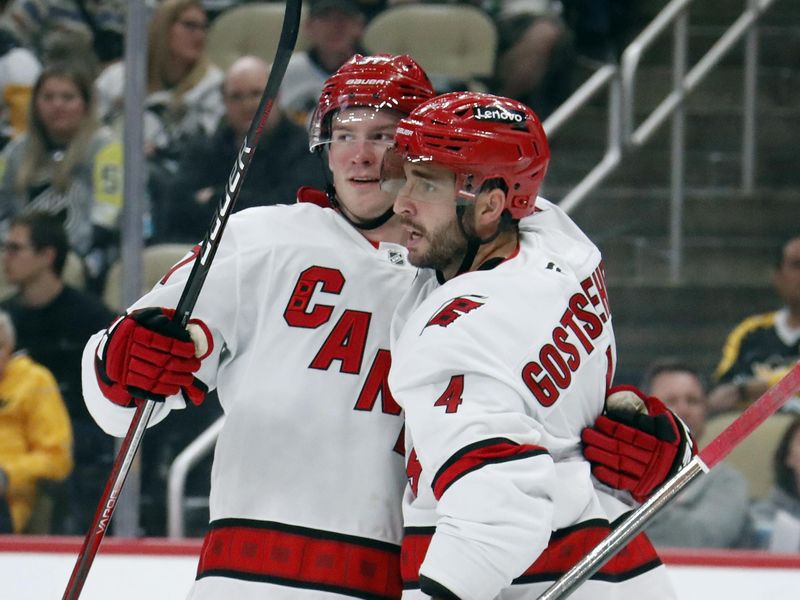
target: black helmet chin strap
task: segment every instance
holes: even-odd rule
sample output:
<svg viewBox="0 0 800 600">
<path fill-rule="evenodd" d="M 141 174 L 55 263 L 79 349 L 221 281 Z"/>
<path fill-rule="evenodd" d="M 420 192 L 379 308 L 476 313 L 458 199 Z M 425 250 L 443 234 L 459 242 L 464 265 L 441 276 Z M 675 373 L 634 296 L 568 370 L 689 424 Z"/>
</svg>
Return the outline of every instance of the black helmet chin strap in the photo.
<svg viewBox="0 0 800 600">
<path fill-rule="evenodd" d="M 324 159 L 323 152 L 320 151 L 316 153 L 320 157 L 327 182 L 325 188 L 326 195 L 331 206 L 337 210 L 344 220 L 352 226 L 358 229 L 367 231 L 376 229 L 390 220 L 394 215 L 393 206 L 390 206 L 384 213 L 373 219 L 363 220 L 356 221 L 349 217 L 345 209 L 336 196 L 334 185 L 330 178 L 329 171 Z"/>
<path fill-rule="evenodd" d="M 326 194 L 331 205 L 338 210 L 340 215 L 352 226 L 361 230 L 373 230 L 381 226 L 394 216 L 394 211 L 392 205 L 384 213 L 373 219 L 363 220 L 356 221 L 349 217 L 344 208 L 337 198 L 333 184 L 326 184 Z"/>
<path fill-rule="evenodd" d="M 501 218 L 501 224 L 499 224 L 495 232 L 488 237 L 483 239 L 474 234 L 467 231 L 464 222 L 464 218 L 466 205 L 460 204 L 456 206 L 457 221 L 460 230 L 467 242 L 467 246 L 461 263 L 456 273 L 456 276 L 468 271 L 472 265 L 479 250 L 480 246 L 491 242 L 498 237 L 502 229 L 502 221 L 511 219 L 510 215 L 507 211 L 502 213 Z M 437 276 L 442 282 L 444 279 L 442 274 L 437 272 Z"/>
</svg>

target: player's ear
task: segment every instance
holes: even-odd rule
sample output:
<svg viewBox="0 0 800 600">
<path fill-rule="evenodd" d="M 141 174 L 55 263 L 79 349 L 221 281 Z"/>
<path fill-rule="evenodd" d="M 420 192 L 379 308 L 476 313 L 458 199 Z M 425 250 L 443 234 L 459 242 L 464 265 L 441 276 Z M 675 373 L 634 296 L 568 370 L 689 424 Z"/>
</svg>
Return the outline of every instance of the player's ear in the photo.
<svg viewBox="0 0 800 600">
<path fill-rule="evenodd" d="M 505 206 L 505 192 L 499 188 L 496 188 L 483 192 L 477 197 L 475 210 L 477 222 L 476 225 L 481 226 L 489 225 L 499 221 Z"/>
</svg>

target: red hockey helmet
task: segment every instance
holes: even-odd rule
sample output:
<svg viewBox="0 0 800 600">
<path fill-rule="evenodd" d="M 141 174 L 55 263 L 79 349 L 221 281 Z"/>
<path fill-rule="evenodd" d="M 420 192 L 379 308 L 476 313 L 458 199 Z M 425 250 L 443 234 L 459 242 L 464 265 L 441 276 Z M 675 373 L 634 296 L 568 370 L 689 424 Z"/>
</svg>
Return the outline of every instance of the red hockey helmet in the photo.
<svg viewBox="0 0 800 600">
<path fill-rule="evenodd" d="M 539 119 L 532 110 L 521 102 L 489 94 L 470 92 L 452 92 L 425 102 L 399 123 L 396 130 L 394 149 L 389 153 L 407 161 L 431 162 L 450 169 L 456 174 L 456 188 L 460 199 L 472 202 L 485 181 L 501 178 L 507 186 L 506 207 L 513 219 L 520 219 L 533 213 L 536 198 L 549 162 L 550 152 L 546 136 Z M 384 160 L 393 160 L 390 155 Z"/>
<path fill-rule="evenodd" d="M 334 113 L 345 108 L 365 107 L 377 110 L 393 110 L 404 116 L 408 114 L 421 103 L 433 97 L 435 93 L 428 77 L 418 63 L 408 55 L 397 56 L 385 54 L 366 56 L 356 54 L 326 81 L 310 123 L 309 146 L 311 150 L 330 140 L 331 119 Z"/>
</svg>

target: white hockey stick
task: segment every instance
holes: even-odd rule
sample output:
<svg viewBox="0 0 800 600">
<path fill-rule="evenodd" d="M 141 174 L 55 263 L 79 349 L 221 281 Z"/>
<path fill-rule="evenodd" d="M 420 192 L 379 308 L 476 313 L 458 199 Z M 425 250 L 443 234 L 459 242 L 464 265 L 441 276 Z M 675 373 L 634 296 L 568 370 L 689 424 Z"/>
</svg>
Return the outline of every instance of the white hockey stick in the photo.
<svg viewBox="0 0 800 600">
<path fill-rule="evenodd" d="M 662 485 L 647 501 L 634 511 L 588 554 L 563 575 L 540 596 L 537 600 L 554 600 L 568 597 L 583 582 L 590 577 L 599 569 L 635 535 L 647 524 L 649 520 L 694 479 L 714 467 L 771 415 L 781 407 L 800 387 L 800 363 L 798 363 L 774 386 L 749 407 L 673 477 Z"/>
</svg>

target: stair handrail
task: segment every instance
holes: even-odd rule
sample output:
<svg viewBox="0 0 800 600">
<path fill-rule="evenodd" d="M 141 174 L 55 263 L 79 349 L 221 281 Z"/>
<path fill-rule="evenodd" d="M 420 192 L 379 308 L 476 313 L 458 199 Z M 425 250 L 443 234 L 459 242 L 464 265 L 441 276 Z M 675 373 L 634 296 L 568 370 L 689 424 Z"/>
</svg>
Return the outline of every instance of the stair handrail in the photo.
<svg viewBox="0 0 800 600">
<path fill-rule="evenodd" d="M 221 416 L 201 433 L 180 452 L 173 461 L 169 469 L 167 484 L 167 533 L 169 538 L 181 538 L 185 536 L 184 500 L 186 479 L 190 470 L 213 449 L 223 425 L 225 417 Z"/>
<path fill-rule="evenodd" d="M 671 132 L 670 165 L 669 270 L 671 283 L 678 283 L 682 278 L 685 187 L 685 99 L 706 77 L 741 38 L 747 35 L 744 62 L 744 87 L 742 139 L 742 188 L 745 193 L 752 193 L 754 187 L 755 165 L 755 138 L 756 85 L 758 62 L 758 33 L 754 25 L 775 0 L 748 0 L 746 7 L 740 15 L 687 73 L 689 8 L 694 0 L 672 0 L 643 30 L 629 45 L 623 53 L 620 65 L 623 97 L 621 117 L 625 150 L 631 151 L 639 148 L 650 139 L 667 118 L 672 117 Z M 641 125 L 635 126 L 636 77 L 642 55 L 664 32 L 671 25 L 673 29 L 672 90 L 645 119 Z"/>
<path fill-rule="evenodd" d="M 573 188 L 565 196 L 558 205 L 568 213 L 576 206 L 616 168 L 622 157 L 622 132 L 620 119 L 621 109 L 621 86 L 618 67 L 613 64 L 606 64 L 601 67 L 588 79 L 562 104 L 542 124 L 548 138 L 552 139 L 561 127 L 567 122 L 602 90 L 608 87 L 609 101 L 609 108 L 607 112 L 607 136 L 605 152 L 599 163 Z"/>
<path fill-rule="evenodd" d="M 758 33 L 755 25 L 763 14 L 776 0 L 748 0 L 744 10 L 697 63 L 687 73 L 689 8 L 695 0 L 671 0 L 623 51 L 618 74 L 612 75 L 613 65 L 604 65 L 543 123 L 545 130 L 551 138 L 603 87 L 609 86 L 608 120 L 609 131 L 605 154 L 592 169 L 558 204 L 566 211 L 571 212 L 623 162 L 625 155 L 636 150 L 649 140 L 667 118 L 672 117 L 670 164 L 670 278 L 673 283 L 680 281 L 683 256 L 683 207 L 685 195 L 685 115 L 684 100 L 713 69 L 740 39 L 745 36 L 743 121 L 742 132 L 742 191 L 752 194 L 755 177 L 755 136 L 756 87 L 758 60 Z M 636 79 L 642 54 L 671 26 L 674 32 L 672 65 L 673 83 L 671 91 L 639 126 L 635 126 Z"/>
</svg>

